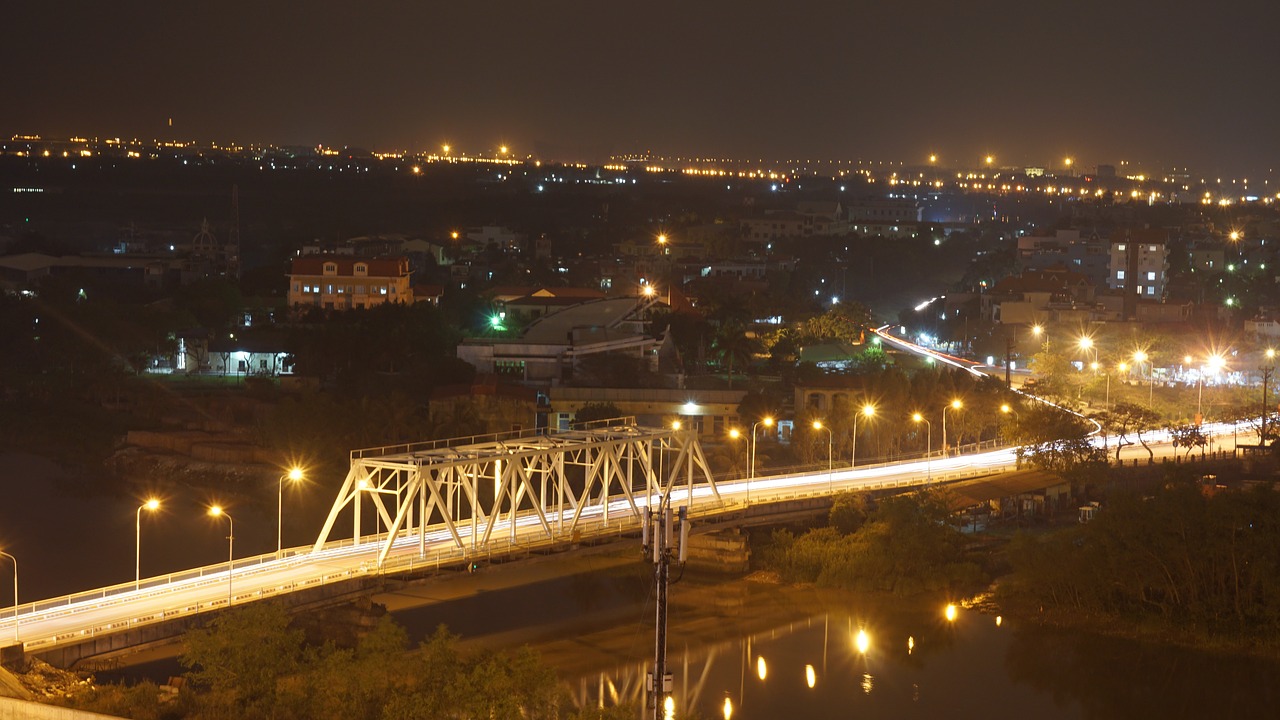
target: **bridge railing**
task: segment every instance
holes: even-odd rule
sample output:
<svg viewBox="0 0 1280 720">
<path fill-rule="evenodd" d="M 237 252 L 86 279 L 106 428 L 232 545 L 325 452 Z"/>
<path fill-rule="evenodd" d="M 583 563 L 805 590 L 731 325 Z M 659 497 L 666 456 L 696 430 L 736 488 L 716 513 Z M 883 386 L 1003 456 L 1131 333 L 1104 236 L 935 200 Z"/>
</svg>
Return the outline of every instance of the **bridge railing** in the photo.
<svg viewBox="0 0 1280 720">
<path fill-rule="evenodd" d="M 417 535 L 407 529 L 400 531 L 400 551 L 389 556 L 380 568 L 372 561 L 272 587 L 236 592 L 236 582 L 243 584 L 254 578 L 254 568 L 279 567 L 274 561 L 295 561 L 298 565 L 341 561 L 331 551 L 379 546 L 386 533 L 363 536 L 358 543 L 350 537 L 325 543 L 317 558 L 308 546 L 287 549 L 278 554 L 273 552 L 144 579 L 138 584 L 128 582 L 17 606 L 19 621 L 24 625 L 56 618 L 85 609 L 99 610 L 115 605 L 126 607 L 131 600 L 184 585 L 190 588 L 225 584 L 228 570 L 236 572 L 230 587 L 236 601 L 257 598 L 362 575 L 404 571 L 425 567 L 441 567 L 518 552 L 530 552 L 584 539 L 593 539 L 639 531 L 641 521 L 626 512 L 617 512 L 605 523 L 586 526 L 574 540 L 547 537 L 532 526 L 516 527 L 516 537 L 493 536 L 483 548 L 459 548 L 453 545 L 433 547 L 424 554 L 403 551 L 410 543 L 415 548 Z M 759 476 L 749 481 L 739 476 L 732 483 L 749 485 L 749 496 L 739 498 L 733 493 L 722 493 L 720 501 L 708 494 L 691 502 L 683 496 L 687 488 L 676 487 L 677 504 L 689 504 L 696 518 L 737 511 L 761 502 L 829 496 L 832 488 L 812 483 L 806 488 L 785 486 L 787 482 L 824 475 L 826 469 Z M 129 612 L 69 635 L 24 638 L 28 648 L 35 649 L 162 620 L 225 607 L 228 599 L 222 595 L 211 601 L 140 617 Z M 878 481 L 859 480 L 850 489 L 865 490 L 917 486 L 931 481 L 918 476 L 909 478 Z M 991 473 L 993 468 L 979 468 L 933 472 L 931 482 L 940 482 Z M 857 466 L 858 473 L 899 464 L 894 461 Z M 624 495 L 610 497 L 610 505 L 621 510 L 625 502 Z M 834 470 L 843 474 L 851 471 L 848 467 Z M 0 623 L 12 616 L 0 613 Z M 848 478 L 840 480 L 841 485 L 850 485 Z"/>
</svg>

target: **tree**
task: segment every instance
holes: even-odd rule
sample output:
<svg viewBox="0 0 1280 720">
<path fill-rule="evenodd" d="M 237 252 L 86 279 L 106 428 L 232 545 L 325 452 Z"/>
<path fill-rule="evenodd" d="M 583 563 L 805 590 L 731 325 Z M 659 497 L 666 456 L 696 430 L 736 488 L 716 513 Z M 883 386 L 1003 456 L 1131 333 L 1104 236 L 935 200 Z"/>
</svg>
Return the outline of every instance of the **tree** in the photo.
<svg viewBox="0 0 1280 720">
<path fill-rule="evenodd" d="M 747 366 L 758 347 L 758 343 L 746 334 L 745 328 L 741 324 L 729 322 L 721 325 L 713 341 L 713 348 L 717 358 L 721 364 L 727 366 L 729 385 L 731 390 L 735 366 Z"/>
<path fill-rule="evenodd" d="M 1208 437 L 1199 426 L 1192 424 L 1166 426 L 1166 430 L 1170 434 L 1174 448 L 1186 447 L 1186 456 L 1189 456 L 1194 447 L 1200 447 L 1203 455 L 1205 447 L 1208 443 Z"/>
<path fill-rule="evenodd" d="M 601 403 L 591 402 L 585 404 L 574 413 L 574 424 L 580 426 L 592 422 L 623 417 L 624 413 L 615 405 L 611 403 Z"/>
<path fill-rule="evenodd" d="M 1109 431 L 1115 432 L 1118 436 L 1116 459 L 1118 460 L 1122 446 L 1134 444 L 1126 440 L 1129 433 L 1135 434 L 1139 443 L 1147 450 L 1150 462 L 1154 462 L 1154 453 L 1143 437 L 1142 433 L 1156 428 L 1159 417 L 1155 412 L 1144 406 L 1126 402 L 1117 402 L 1111 411 L 1098 416 L 1104 427 Z"/>
<path fill-rule="evenodd" d="M 179 662 L 188 669 L 187 676 L 195 687 L 208 688 L 211 702 L 241 717 L 270 717 L 280 703 L 279 680 L 299 669 L 303 636 L 302 630 L 289 629 L 290 617 L 283 608 L 273 603 L 257 602 L 228 612 L 215 618 L 207 627 L 189 631 L 184 639 L 184 650 Z"/>
</svg>

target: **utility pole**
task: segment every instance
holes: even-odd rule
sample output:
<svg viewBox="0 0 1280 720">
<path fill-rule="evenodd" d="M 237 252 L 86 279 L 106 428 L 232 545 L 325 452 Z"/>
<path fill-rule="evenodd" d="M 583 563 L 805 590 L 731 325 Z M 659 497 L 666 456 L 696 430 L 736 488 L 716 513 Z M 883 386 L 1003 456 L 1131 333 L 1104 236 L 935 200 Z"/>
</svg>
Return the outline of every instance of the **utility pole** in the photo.
<svg viewBox="0 0 1280 720">
<path fill-rule="evenodd" d="M 1267 448 L 1267 427 L 1268 405 L 1268 385 L 1269 379 L 1274 371 L 1274 367 L 1265 367 L 1263 370 L 1262 395 L 1262 411 L 1261 415 L 1259 444 L 1261 448 Z"/>
<path fill-rule="evenodd" d="M 1012 352 L 1015 346 L 1014 340 L 1011 332 L 1006 338 L 1005 369 L 1005 374 L 1006 388 L 1011 388 L 1011 374 L 1010 367 Z"/>
<path fill-rule="evenodd" d="M 646 700 L 648 708 L 652 708 L 654 720 L 661 720 L 673 716 L 674 704 L 670 696 L 673 686 L 673 676 L 667 671 L 666 654 L 669 574 L 673 553 L 681 565 L 685 564 L 689 524 L 686 506 L 678 509 L 679 536 L 678 555 L 675 550 L 675 536 L 672 514 L 668 499 L 664 498 L 657 511 L 653 513 L 649 507 L 645 507 L 642 543 L 646 555 L 650 554 L 655 566 L 656 621 L 655 626 L 655 651 L 653 671 L 646 676 Z"/>
</svg>

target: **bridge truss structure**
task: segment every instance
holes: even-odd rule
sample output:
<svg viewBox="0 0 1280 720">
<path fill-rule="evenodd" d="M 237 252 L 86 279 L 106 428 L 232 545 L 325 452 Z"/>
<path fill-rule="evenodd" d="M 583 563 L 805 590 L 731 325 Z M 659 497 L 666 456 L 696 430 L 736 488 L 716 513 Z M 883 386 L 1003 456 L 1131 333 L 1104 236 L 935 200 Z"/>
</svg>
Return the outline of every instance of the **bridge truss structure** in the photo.
<svg viewBox="0 0 1280 720">
<path fill-rule="evenodd" d="M 692 500 L 695 486 L 708 488 L 716 503 L 722 500 L 696 435 L 689 429 L 639 427 L 631 417 L 594 422 L 574 430 L 552 433 L 530 431 L 418 443 L 352 451 L 348 473 L 313 548 L 318 552 L 331 540 L 341 517 L 350 511 L 353 544 L 370 541 L 362 534 L 362 522 L 372 518 L 381 547 L 376 560 L 380 568 L 397 543 L 416 536 L 420 555 L 425 555 L 428 533 L 443 530 L 460 551 L 484 549 L 496 532 L 508 533 L 511 540 L 573 540 L 584 523 L 608 523 L 619 514 L 640 524 L 645 506 L 668 502 L 672 492 L 684 487 Z"/>
</svg>

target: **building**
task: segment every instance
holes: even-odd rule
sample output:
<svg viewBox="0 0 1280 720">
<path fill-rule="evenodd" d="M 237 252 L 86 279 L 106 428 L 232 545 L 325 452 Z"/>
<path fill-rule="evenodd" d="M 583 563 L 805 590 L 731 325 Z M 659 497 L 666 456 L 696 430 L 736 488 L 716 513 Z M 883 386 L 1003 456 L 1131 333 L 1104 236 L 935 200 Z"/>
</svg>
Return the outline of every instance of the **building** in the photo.
<svg viewBox="0 0 1280 720">
<path fill-rule="evenodd" d="M 665 338 L 651 336 L 645 329 L 644 313 L 658 298 L 617 297 L 582 302 L 538 318 L 517 338 L 473 338 L 464 340 L 457 348 L 457 357 L 469 363 L 480 373 L 499 375 L 534 387 L 548 387 L 572 380 L 583 359 L 594 355 L 609 354 L 633 357 L 644 361 L 651 369 L 656 370 L 659 350 Z"/>
<path fill-rule="evenodd" d="M 1085 275 L 1062 267 L 1045 270 L 1028 270 L 1018 275 L 1003 278 L 983 296 L 984 308 L 989 309 L 991 320 L 1005 324 L 1034 324 L 1044 322 L 1086 322 L 1099 319 L 1094 287 Z"/>
<path fill-rule="evenodd" d="M 553 430 L 569 430 L 578 410 L 589 404 L 610 404 L 616 407 L 623 416 L 634 416 L 640 425 L 654 427 L 670 426 L 672 421 L 679 420 L 683 428 L 705 437 L 723 437 L 730 427 L 742 427 L 736 410 L 746 394 L 746 390 L 712 390 L 605 388 L 553 387 L 548 392 L 551 408 L 549 424 Z"/>
<path fill-rule="evenodd" d="M 909 225 L 913 226 L 923 221 L 923 210 L 918 201 L 908 198 L 869 197 L 856 199 L 850 202 L 848 209 L 848 222 L 853 225 Z"/>
<path fill-rule="evenodd" d="M 1120 292 L 1125 299 L 1123 314 L 1125 318 L 1135 317 L 1137 300 L 1163 300 L 1166 291 L 1168 264 L 1167 232 L 1161 230 L 1125 228 L 1116 231 L 1111 240 L 1108 285 L 1110 289 Z"/>
<path fill-rule="evenodd" d="M 402 256 L 394 257 L 368 258 L 334 255 L 303 255 L 293 259 L 289 275 L 288 305 L 292 308 L 314 307 L 330 310 L 344 310 L 356 308 L 369 308 L 388 303 L 411 304 L 414 300 L 410 282 L 410 268 L 408 259 Z"/>
<path fill-rule="evenodd" d="M 436 387 L 432 392 L 429 402 L 429 413 L 434 422 L 444 424 L 455 422 L 465 423 L 470 420 L 484 424 L 484 431 L 490 433 L 518 432 L 538 427 L 538 393 L 532 389 L 504 382 L 494 375 L 478 374 L 471 384 L 448 385 Z"/>
</svg>

